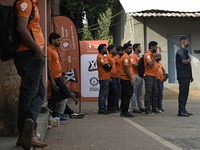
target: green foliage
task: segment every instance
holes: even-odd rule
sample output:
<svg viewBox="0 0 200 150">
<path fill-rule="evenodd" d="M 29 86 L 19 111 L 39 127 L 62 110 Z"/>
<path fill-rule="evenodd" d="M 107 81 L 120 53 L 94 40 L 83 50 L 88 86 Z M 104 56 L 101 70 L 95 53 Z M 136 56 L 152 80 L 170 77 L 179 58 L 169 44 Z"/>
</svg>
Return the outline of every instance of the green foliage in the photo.
<svg viewBox="0 0 200 150">
<path fill-rule="evenodd" d="M 106 12 L 100 15 L 100 19 L 99 17 L 98 22 L 100 27 L 98 31 L 97 38 L 99 40 L 108 40 L 109 42 L 109 44 L 113 44 L 113 38 L 110 34 L 109 36 L 109 29 L 111 22 L 110 17 L 111 19 L 112 13 L 111 8 L 108 8 Z"/>
<path fill-rule="evenodd" d="M 109 35 L 109 29 L 111 22 L 110 17 L 111 19 L 112 13 L 111 8 L 108 8 L 106 12 L 101 14 L 99 19 L 98 20 L 99 27 L 97 31 L 97 33 L 95 37 L 95 39 L 93 38 L 91 33 L 90 30 L 87 29 L 88 28 L 88 24 L 85 24 L 84 27 L 85 29 L 82 31 L 84 31 L 82 40 L 107 40 L 109 41 L 109 44 L 113 44 L 113 36 Z"/>
<path fill-rule="evenodd" d="M 85 15 L 88 21 L 88 26 L 90 26 L 94 24 L 98 24 L 95 26 L 93 26 L 89 28 L 90 31 L 90 29 L 99 27 L 98 20 L 102 14 L 106 12 L 107 8 L 111 6 L 112 4 L 112 0 L 60 0 L 60 14 L 63 15 L 70 17 L 73 21 L 77 29 L 83 28 L 84 27 L 83 23 L 84 15 Z M 98 34 L 97 30 L 92 30 L 91 33 L 93 39 L 96 39 L 97 34 Z M 80 37 L 78 38 L 82 39 L 83 37 L 83 33 L 80 33 L 79 35 Z"/>
</svg>

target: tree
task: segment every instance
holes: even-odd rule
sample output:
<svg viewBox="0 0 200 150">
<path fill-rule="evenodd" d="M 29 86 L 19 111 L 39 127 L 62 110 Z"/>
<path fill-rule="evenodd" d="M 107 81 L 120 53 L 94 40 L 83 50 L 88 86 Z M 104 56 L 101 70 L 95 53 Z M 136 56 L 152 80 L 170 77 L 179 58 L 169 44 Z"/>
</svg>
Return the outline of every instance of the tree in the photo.
<svg viewBox="0 0 200 150">
<path fill-rule="evenodd" d="M 88 23 L 84 24 L 84 28 L 85 28 L 83 31 L 83 36 L 82 40 L 108 40 L 110 45 L 111 44 L 113 43 L 113 36 L 109 35 L 109 27 L 111 23 L 110 17 L 111 19 L 112 13 L 111 8 L 108 8 L 106 12 L 101 14 L 99 19 L 98 20 L 99 27 L 95 30 L 97 30 L 96 38 L 94 39 L 91 34 L 91 32 L 88 28 Z"/>
<path fill-rule="evenodd" d="M 99 25 L 100 29 L 99 27 L 97 34 L 97 39 L 100 40 L 108 40 L 110 45 L 111 44 L 113 43 L 113 36 L 109 35 L 109 29 L 111 22 L 110 17 L 111 19 L 112 13 L 111 8 L 108 8 L 106 12 L 101 14 L 99 19 L 98 20 Z"/>
<path fill-rule="evenodd" d="M 60 0 L 60 14 L 63 15 L 70 17 L 74 23 L 78 30 L 84 27 L 83 23 L 84 17 L 85 15 L 88 21 L 89 30 L 95 27 L 99 27 L 98 20 L 99 19 L 101 14 L 105 12 L 107 9 L 107 8 L 111 6 L 113 1 L 111 0 Z M 93 39 L 96 39 L 97 31 L 98 30 L 92 30 L 91 33 Z M 83 33 L 82 33 L 78 35 L 81 40 L 83 36 Z M 93 26 L 92 25 L 96 24 L 97 25 Z M 90 27 L 91 25 L 93 27 Z"/>
</svg>

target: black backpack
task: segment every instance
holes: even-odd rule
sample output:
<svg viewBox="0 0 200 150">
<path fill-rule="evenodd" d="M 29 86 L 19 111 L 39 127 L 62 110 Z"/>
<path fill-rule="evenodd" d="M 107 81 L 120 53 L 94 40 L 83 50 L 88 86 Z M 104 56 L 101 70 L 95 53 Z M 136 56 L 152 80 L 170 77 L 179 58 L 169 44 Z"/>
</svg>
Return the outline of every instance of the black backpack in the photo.
<svg viewBox="0 0 200 150">
<path fill-rule="evenodd" d="M 138 72 L 140 77 L 143 77 L 144 75 L 145 68 L 144 67 L 144 56 L 143 54 L 138 63 Z"/>
<path fill-rule="evenodd" d="M 13 58 L 13 57 L 15 53 L 18 48 L 19 44 L 19 39 L 20 39 L 17 33 L 16 26 L 16 19 L 14 14 L 14 10 L 16 7 L 16 2 L 21 0 L 16 0 L 13 5 L 14 6 L 5 6 L 0 4 L 0 59 L 3 61 L 7 61 Z M 33 4 L 33 1 L 31 0 L 32 2 L 32 11 L 30 16 L 29 17 L 28 23 L 34 18 L 35 14 L 35 8 Z"/>
</svg>

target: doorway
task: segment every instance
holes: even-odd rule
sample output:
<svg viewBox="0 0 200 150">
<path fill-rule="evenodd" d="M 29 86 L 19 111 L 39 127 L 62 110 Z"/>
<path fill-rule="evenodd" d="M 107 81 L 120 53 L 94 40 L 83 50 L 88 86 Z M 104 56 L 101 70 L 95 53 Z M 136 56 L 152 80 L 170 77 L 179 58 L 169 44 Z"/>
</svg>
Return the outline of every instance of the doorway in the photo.
<svg viewBox="0 0 200 150">
<path fill-rule="evenodd" d="M 178 49 L 179 49 L 181 45 L 180 44 L 180 38 L 183 37 L 187 37 L 190 43 L 191 46 L 191 36 L 189 35 L 168 35 L 168 63 L 169 79 L 169 83 L 178 83 L 177 77 L 176 66 L 175 62 L 176 60 L 176 53 Z M 191 47 L 192 46 L 188 47 L 188 53 L 191 54 Z"/>
</svg>

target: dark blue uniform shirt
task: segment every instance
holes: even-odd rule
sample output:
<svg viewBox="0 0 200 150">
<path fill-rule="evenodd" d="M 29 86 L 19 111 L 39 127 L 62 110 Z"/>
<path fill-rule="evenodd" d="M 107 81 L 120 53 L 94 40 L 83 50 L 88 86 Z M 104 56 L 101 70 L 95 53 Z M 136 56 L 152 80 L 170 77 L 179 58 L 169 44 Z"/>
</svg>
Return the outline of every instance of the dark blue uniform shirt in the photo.
<svg viewBox="0 0 200 150">
<path fill-rule="evenodd" d="M 190 59 L 189 58 L 188 50 L 183 48 L 182 46 L 177 52 L 176 55 L 176 63 L 177 77 L 178 81 L 180 79 L 184 79 L 188 78 L 190 79 L 192 78 L 192 74 L 191 63 L 189 63 L 185 65 L 182 62 L 182 60 Z"/>
</svg>

